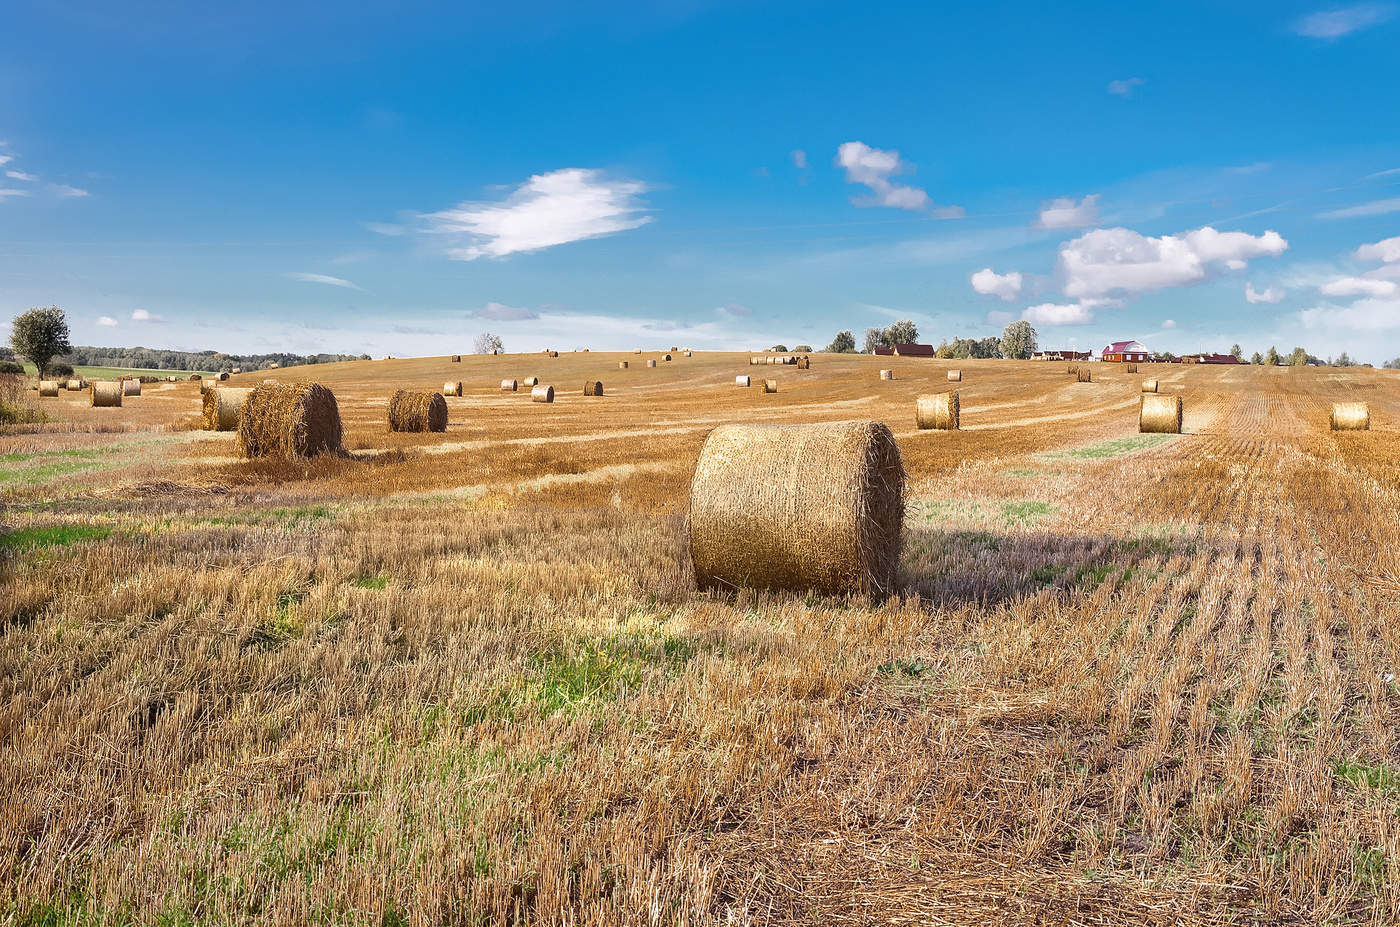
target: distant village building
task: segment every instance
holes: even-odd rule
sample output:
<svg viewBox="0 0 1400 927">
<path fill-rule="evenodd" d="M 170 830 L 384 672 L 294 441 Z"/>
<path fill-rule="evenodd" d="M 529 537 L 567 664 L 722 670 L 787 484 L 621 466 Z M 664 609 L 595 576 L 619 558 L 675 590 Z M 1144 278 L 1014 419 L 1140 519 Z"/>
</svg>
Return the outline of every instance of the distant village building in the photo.
<svg viewBox="0 0 1400 927">
<path fill-rule="evenodd" d="M 1144 345 L 1137 341 L 1120 341 L 1109 344 L 1101 350 L 1102 360 L 1106 362 L 1121 362 L 1128 363 L 1145 362 L 1150 359 L 1150 354 Z"/>
<path fill-rule="evenodd" d="M 918 357 L 936 357 L 936 351 L 935 346 L 924 344 L 897 344 L 891 347 L 875 347 L 875 354 L 883 356 Z"/>
<path fill-rule="evenodd" d="M 1231 354 L 1202 353 L 1198 354 L 1182 355 L 1180 362 L 1186 364 L 1237 364 L 1241 363 L 1240 359 Z"/>
<path fill-rule="evenodd" d="M 1057 361 L 1087 361 L 1091 359 L 1091 351 L 1082 352 L 1070 350 L 1047 350 L 1033 353 L 1032 360 Z"/>
</svg>

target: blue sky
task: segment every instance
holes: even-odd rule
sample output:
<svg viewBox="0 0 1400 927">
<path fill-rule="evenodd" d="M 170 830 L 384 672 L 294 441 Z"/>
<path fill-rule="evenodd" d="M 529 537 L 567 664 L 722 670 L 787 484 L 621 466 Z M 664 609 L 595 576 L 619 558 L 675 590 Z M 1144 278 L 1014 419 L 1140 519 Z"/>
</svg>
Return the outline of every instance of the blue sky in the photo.
<svg viewBox="0 0 1400 927">
<path fill-rule="evenodd" d="M 1395 5 L 1288 3 L 1049 6 L 992 2 L 961 8 L 703 2 L 497 5 L 250 3 L 211 15 L 177 3 L 15 2 L 0 18 L 0 318 L 50 302 L 66 308 L 78 343 L 246 351 L 429 353 L 468 350 L 477 332 L 497 331 L 511 350 L 683 344 L 702 349 L 828 342 L 834 333 L 913 317 L 927 340 L 997 334 L 1010 319 L 1030 318 L 1046 346 L 1091 346 L 1134 337 L 1159 350 L 1305 348 L 1378 362 L 1400 354 L 1400 10 Z"/>
</svg>

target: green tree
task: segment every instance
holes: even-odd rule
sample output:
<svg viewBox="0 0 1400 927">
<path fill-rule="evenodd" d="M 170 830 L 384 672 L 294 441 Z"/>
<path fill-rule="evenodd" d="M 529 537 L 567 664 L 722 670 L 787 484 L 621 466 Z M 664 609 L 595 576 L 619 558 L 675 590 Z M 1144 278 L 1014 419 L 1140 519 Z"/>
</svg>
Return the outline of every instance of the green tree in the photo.
<svg viewBox="0 0 1400 927">
<path fill-rule="evenodd" d="M 1271 345 L 1265 357 L 1265 363 L 1270 366 L 1275 366 L 1279 365 L 1281 359 L 1275 347 Z"/>
<path fill-rule="evenodd" d="M 813 350 L 811 346 L 806 344 L 799 344 L 794 346 L 793 351 L 796 353 L 809 353 Z"/>
<path fill-rule="evenodd" d="M 877 348 L 889 346 L 887 331 L 888 330 L 876 327 L 866 329 L 865 333 L 863 351 L 868 354 L 873 354 Z"/>
<path fill-rule="evenodd" d="M 888 346 L 917 343 L 919 336 L 918 328 L 912 320 L 898 320 L 888 327 L 885 331 Z"/>
<path fill-rule="evenodd" d="M 1288 362 L 1290 366 L 1306 366 L 1308 362 L 1309 356 L 1306 350 L 1301 347 L 1295 347 L 1290 353 Z"/>
<path fill-rule="evenodd" d="M 1231 347 L 1230 354 L 1234 356 L 1238 360 L 1243 360 L 1243 354 L 1242 347 L 1237 343 Z"/>
<path fill-rule="evenodd" d="M 38 376 L 42 379 L 52 358 L 73 350 L 69 340 L 69 330 L 64 311 L 56 306 L 33 308 L 13 319 L 10 343 L 16 353 L 29 359 L 38 369 Z"/>
<path fill-rule="evenodd" d="M 1004 329 L 999 346 L 1001 355 L 1006 358 L 1013 359 L 1029 359 L 1037 349 L 1038 336 L 1036 331 L 1030 323 L 1024 320 L 1019 320 L 1011 323 Z"/>
<path fill-rule="evenodd" d="M 769 351 L 774 352 L 787 352 L 788 348 L 782 344 L 776 344 L 770 347 Z"/>
<path fill-rule="evenodd" d="M 1249 363 L 1256 365 L 1262 365 L 1264 362 L 1264 357 L 1257 351 L 1252 354 Z"/>
<path fill-rule="evenodd" d="M 853 333 L 849 330 L 843 330 L 838 332 L 832 341 L 825 350 L 830 353 L 854 353 L 856 350 L 856 345 Z"/>
</svg>

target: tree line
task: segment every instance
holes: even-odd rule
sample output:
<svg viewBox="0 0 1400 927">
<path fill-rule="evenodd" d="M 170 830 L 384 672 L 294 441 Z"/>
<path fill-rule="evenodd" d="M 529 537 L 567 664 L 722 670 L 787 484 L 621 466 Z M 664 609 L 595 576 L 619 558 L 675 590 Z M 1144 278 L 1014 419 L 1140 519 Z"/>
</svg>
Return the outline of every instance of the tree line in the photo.
<svg viewBox="0 0 1400 927">
<path fill-rule="evenodd" d="M 978 339 L 965 338 L 943 339 L 935 350 L 936 355 L 941 358 L 965 359 L 996 358 L 1029 359 L 1038 348 L 1038 333 L 1027 321 L 1015 321 L 1008 325 L 999 338 L 994 336 Z M 877 349 L 892 348 L 897 345 L 918 343 L 919 333 L 916 323 L 911 320 L 899 320 L 884 328 L 874 327 L 866 330 L 861 353 L 875 353 Z M 858 353 L 853 332 L 844 330 L 839 332 L 825 350 L 830 353 Z"/>
</svg>

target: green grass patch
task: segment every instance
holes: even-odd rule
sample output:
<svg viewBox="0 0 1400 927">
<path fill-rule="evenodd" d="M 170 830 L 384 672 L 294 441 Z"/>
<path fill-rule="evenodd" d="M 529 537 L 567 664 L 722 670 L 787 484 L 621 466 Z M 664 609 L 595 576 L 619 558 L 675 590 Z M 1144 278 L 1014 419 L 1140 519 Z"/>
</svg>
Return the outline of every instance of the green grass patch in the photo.
<svg viewBox="0 0 1400 927">
<path fill-rule="evenodd" d="M 27 550 L 39 548 L 60 547 L 80 542 L 104 539 L 110 535 L 112 527 L 103 525 L 55 525 L 51 526 L 22 529 L 4 534 L 0 534 L 0 549 Z"/>
<path fill-rule="evenodd" d="M 163 378 L 173 375 L 181 379 L 186 379 L 192 374 L 199 373 L 202 377 L 217 376 L 217 371 L 197 370 L 173 370 L 149 368 L 128 368 L 100 366 L 74 365 L 75 376 L 91 379 L 113 379 L 124 376 L 155 376 Z M 37 369 L 33 364 L 25 362 L 26 375 L 32 378 L 37 375 Z"/>
<path fill-rule="evenodd" d="M 1053 459 L 1109 459 L 1150 449 L 1170 440 L 1175 436 L 1164 434 L 1142 434 L 1116 438 L 1075 449 L 1047 453 L 1041 456 Z"/>
<path fill-rule="evenodd" d="M 1001 503 L 1001 517 L 1006 523 L 1016 526 L 1033 523 L 1052 514 L 1055 510 L 1053 506 L 1048 503 L 1037 500 L 1014 500 Z"/>
<path fill-rule="evenodd" d="M 362 589 L 381 591 L 387 588 L 391 578 L 385 574 L 375 574 L 373 575 L 363 574 L 355 577 L 352 584 Z"/>
<path fill-rule="evenodd" d="M 1012 477 L 1023 478 L 1030 478 L 1043 475 L 1043 471 L 1025 468 L 1014 468 L 1003 471 L 1003 475 Z"/>
<path fill-rule="evenodd" d="M 280 527 L 290 530 L 309 528 L 334 517 L 336 510 L 334 506 L 326 505 L 312 505 L 299 507 L 284 507 L 262 510 L 255 510 L 201 519 L 204 523 L 225 526 L 257 526 Z"/>
<path fill-rule="evenodd" d="M 1338 760 L 1334 765 L 1334 772 L 1338 778 L 1360 789 L 1364 789 L 1392 796 L 1400 794 L 1400 772 L 1383 762 L 1369 763 L 1357 758 L 1350 760 Z"/>
</svg>

